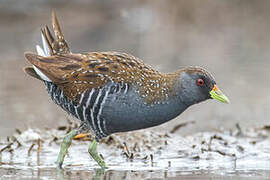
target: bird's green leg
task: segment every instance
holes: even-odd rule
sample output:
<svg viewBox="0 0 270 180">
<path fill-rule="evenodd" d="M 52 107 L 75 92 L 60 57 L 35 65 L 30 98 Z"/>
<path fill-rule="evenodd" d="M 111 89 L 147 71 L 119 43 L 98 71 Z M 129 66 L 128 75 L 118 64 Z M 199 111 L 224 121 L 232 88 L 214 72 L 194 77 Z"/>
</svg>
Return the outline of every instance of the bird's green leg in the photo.
<svg viewBox="0 0 270 180">
<path fill-rule="evenodd" d="M 96 142 L 95 138 L 89 146 L 88 151 L 91 156 L 98 164 L 102 169 L 105 169 L 106 168 L 106 164 L 102 158 L 100 156 L 97 151 L 97 140 Z"/>
<path fill-rule="evenodd" d="M 61 144 L 60 153 L 59 151 L 58 157 L 56 163 L 58 168 L 61 168 L 65 157 L 71 144 L 71 142 L 73 138 L 74 137 L 79 133 L 78 130 L 73 130 L 69 132 L 64 138 Z"/>
</svg>

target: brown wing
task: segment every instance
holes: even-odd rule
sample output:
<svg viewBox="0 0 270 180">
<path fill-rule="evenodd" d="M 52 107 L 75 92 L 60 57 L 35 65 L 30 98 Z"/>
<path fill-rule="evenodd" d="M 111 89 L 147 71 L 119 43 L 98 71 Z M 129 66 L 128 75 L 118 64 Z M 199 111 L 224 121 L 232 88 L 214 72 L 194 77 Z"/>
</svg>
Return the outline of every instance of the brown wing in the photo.
<svg viewBox="0 0 270 180">
<path fill-rule="evenodd" d="M 77 54 L 69 54 L 58 56 L 43 57 L 35 54 L 27 53 L 25 55 L 26 59 L 28 59 L 30 63 L 34 65 L 51 80 L 62 88 L 67 96 L 74 100 L 87 89 L 102 87 L 107 81 L 122 82 L 136 85 L 145 97 L 152 94 L 155 96 L 160 96 L 166 93 L 167 87 L 171 82 L 165 75 L 153 69 L 134 56 L 123 53 L 111 52 L 91 52 L 93 53 Z"/>
</svg>

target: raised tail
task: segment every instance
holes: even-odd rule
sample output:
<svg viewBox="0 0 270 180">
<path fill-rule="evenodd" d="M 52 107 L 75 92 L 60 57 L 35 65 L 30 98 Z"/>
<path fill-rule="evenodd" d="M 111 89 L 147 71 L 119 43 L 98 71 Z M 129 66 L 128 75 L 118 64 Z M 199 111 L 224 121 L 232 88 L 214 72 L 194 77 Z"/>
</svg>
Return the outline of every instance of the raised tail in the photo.
<svg viewBox="0 0 270 180">
<path fill-rule="evenodd" d="M 38 45 L 36 45 L 36 50 L 38 55 L 41 56 L 46 57 L 56 55 L 60 55 L 69 54 L 71 53 L 68 45 L 64 38 L 64 36 L 62 32 L 55 12 L 53 10 L 52 15 L 52 24 L 55 38 L 53 35 L 52 35 L 47 25 L 45 27 L 41 29 L 42 47 Z M 38 66 L 33 65 L 33 67 L 28 67 L 24 68 L 24 70 L 27 74 L 40 80 L 48 81 L 51 82 L 52 80 L 43 73 L 42 70 L 37 67 Z"/>
<path fill-rule="evenodd" d="M 64 36 L 61 30 L 60 25 L 57 18 L 55 11 L 53 11 L 52 14 L 52 24 L 55 37 L 55 39 L 52 35 L 47 25 L 43 29 L 41 29 L 42 35 L 42 39 L 44 51 L 45 55 L 51 55 L 49 56 L 56 55 L 66 54 L 70 53 L 70 50 L 68 45 L 64 38 Z"/>
</svg>

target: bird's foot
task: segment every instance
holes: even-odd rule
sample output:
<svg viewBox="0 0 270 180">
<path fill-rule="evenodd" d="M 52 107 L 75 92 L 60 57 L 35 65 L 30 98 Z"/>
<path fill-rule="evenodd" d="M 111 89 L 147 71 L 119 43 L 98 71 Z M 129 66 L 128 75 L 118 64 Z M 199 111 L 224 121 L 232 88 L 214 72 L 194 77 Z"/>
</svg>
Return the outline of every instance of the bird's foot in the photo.
<svg viewBox="0 0 270 180">
<path fill-rule="evenodd" d="M 61 169 L 62 167 L 63 162 L 66 155 L 71 144 L 71 142 L 73 138 L 74 137 L 78 134 L 78 130 L 73 130 L 69 132 L 64 138 L 61 144 L 60 153 L 59 151 L 58 157 L 56 162 L 57 166 L 57 168 Z"/>
<path fill-rule="evenodd" d="M 88 151 L 91 156 L 98 164 L 103 170 L 107 168 L 105 161 L 104 161 L 98 153 L 97 150 L 97 142 L 98 141 L 94 140 L 93 141 L 90 145 L 88 149 Z"/>
</svg>

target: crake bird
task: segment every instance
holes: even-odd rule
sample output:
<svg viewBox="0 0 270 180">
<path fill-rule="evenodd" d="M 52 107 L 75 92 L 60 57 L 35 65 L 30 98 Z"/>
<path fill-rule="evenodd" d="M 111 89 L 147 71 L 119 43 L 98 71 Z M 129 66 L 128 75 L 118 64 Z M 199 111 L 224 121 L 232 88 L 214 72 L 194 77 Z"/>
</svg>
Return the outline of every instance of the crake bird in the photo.
<svg viewBox="0 0 270 180">
<path fill-rule="evenodd" d="M 90 145 L 88 151 L 93 158 L 103 169 L 107 166 L 104 161 L 97 152 L 97 142 L 102 138 L 117 132 L 124 132 L 156 126 L 166 122 L 178 116 L 190 106 L 208 99 L 216 99 L 225 103 L 229 102 L 228 98 L 219 90 L 212 75 L 204 69 L 199 67 L 188 67 L 172 73 L 162 73 L 145 64 L 138 58 L 125 53 L 113 52 L 101 52 L 71 53 L 68 45 L 65 40 L 58 21 L 53 11 L 52 16 L 54 37 L 47 26 L 41 30 L 43 48 L 36 45 L 37 54 L 26 52 L 25 57 L 33 65 L 24 69 L 27 74 L 44 82 L 48 92 L 54 102 L 67 112 L 80 120 L 81 124 L 78 129 L 71 131 L 64 137 L 56 164 L 61 168 L 65 156 L 73 138 L 78 135 L 85 132 L 90 131 L 95 135 L 95 139 Z"/>
</svg>

